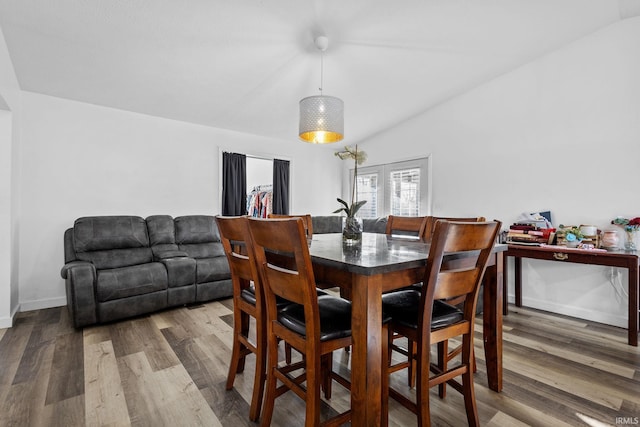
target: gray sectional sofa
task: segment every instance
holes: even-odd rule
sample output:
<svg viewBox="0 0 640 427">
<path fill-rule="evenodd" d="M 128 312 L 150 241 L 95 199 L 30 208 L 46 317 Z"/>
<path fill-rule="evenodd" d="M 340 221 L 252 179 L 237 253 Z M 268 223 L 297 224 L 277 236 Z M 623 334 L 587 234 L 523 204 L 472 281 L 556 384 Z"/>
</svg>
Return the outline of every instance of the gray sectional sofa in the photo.
<svg viewBox="0 0 640 427">
<path fill-rule="evenodd" d="M 231 297 L 233 293 L 228 263 L 223 250 L 214 216 L 194 215 L 173 218 L 167 215 L 156 215 L 145 218 L 134 216 L 98 216 L 78 218 L 64 234 L 64 250 L 65 264 L 60 272 L 65 281 L 68 309 L 75 328 L 142 315 L 170 307 Z M 342 216 L 314 216 L 312 219 L 314 234 L 341 232 Z M 385 233 L 387 218 L 363 219 L 363 229 L 367 232 Z"/>
<path fill-rule="evenodd" d="M 167 215 L 155 215 L 145 219 L 135 216 L 99 216 L 78 218 L 71 229 L 66 230 L 64 237 L 65 264 L 60 273 L 65 280 L 68 307 L 74 326 L 79 327 L 121 319 L 148 313 L 169 307 L 229 297 L 233 294 L 229 267 L 223 250 L 214 216 L 196 215 L 173 218 Z"/>
<path fill-rule="evenodd" d="M 312 216 L 313 234 L 339 233 L 342 232 L 342 216 L 329 215 L 327 216 Z M 386 232 L 387 217 L 380 218 L 363 218 L 363 231 L 366 232 L 385 234 Z"/>
</svg>

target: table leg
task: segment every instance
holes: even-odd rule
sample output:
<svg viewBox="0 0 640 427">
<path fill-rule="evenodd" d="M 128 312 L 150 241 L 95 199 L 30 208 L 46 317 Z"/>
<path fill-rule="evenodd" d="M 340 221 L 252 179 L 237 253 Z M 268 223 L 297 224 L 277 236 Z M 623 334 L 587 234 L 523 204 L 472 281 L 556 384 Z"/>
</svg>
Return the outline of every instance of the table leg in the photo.
<svg viewBox="0 0 640 427">
<path fill-rule="evenodd" d="M 502 282 L 503 292 L 503 315 L 508 315 L 508 257 L 505 255 L 503 255 L 504 262 L 503 269 L 503 278 Z"/>
<path fill-rule="evenodd" d="M 638 319 L 639 314 L 638 289 L 639 285 L 638 274 L 638 262 L 636 260 L 628 266 L 628 292 L 629 298 L 628 329 L 628 344 L 634 346 L 638 346 Z"/>
<path fill-rule="evenodd" d="M 484 298 L 483 321 L 483 334 L 485 357 L 489 387 L 493 391 L 500 392 L 502 389 L 502 326 L 503 322 L 502 315 L 504 260 L 504 254 L 501 252 L 496 254 L 496 260 L 495 265 L 488 266 L 484 277 Z"/>
<path fill-rule="evenodd" d="M 354 275 L 352 293 L 352 335 L 353 339 L 352 358 L 352 383 L 351 394 L 352 416 L 351 424 L 355 426 L 373 426 L 377 427 L 381 425 L 381 385 L 382 327 L 381 281 L 368 276 Z"/>
<path fill-rule="evenodd" d="M 521 287 L 522 277 L 522 258 L 517 256 L 514 259 L 514 282 L 515 304 L 518 308 L 522 306 L 522 291 Z"/>
</svg>

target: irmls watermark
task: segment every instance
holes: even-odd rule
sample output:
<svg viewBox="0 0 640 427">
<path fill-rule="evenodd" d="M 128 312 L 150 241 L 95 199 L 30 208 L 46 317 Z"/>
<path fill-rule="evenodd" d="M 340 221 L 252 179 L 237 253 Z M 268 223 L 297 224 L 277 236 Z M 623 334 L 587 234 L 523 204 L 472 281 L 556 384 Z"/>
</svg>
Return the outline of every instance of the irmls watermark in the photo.
<svg viewBox="0 0 640 427">
<path fill-rule="evenodd" d="M 615 424 L 618 425 L 640 425 L 640 417 L 625 417 L 621 416 L 615 418 Z"/>
</svg>

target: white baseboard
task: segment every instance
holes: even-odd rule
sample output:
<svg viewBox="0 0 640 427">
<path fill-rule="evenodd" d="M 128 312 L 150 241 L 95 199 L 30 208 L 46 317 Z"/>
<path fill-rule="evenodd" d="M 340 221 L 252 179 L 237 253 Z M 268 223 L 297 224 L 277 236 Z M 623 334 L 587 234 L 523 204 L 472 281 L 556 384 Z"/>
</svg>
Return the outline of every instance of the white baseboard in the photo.
<svg viewBox="0 0 640 427">
<path fill-rule="evenodd" d="M 551 312 L 596 322 L 608 325 L 624 328 L 628 328 L 628 313 L 625 311 L 618 314 L 599 312 L 569 305 L 556 303 L 552 301 L 529 298 L 522 298 L 522 306 Z M 508 295 L 508 302 L 515 305 L 515 295 Z"/>
<path fill-rule="evenodd" d="M 13 310 L 10 315 L 9 317 L 4 317 L 0 318 L 0 329 L 8 328 L 13 327 L 15 316 L 19 311 L 20 309 L 20 305 L 18 304 Z"/>
<path fill-rule="evenodd" d="M 20 312 L 30 311 L 49 308 L 58 307 L 67 305 L 66 297 L 55 297 L 57 298 L 52 298 L 36 300 L 28 301 L 22 301 L 20 304 Z"/>
</svg>

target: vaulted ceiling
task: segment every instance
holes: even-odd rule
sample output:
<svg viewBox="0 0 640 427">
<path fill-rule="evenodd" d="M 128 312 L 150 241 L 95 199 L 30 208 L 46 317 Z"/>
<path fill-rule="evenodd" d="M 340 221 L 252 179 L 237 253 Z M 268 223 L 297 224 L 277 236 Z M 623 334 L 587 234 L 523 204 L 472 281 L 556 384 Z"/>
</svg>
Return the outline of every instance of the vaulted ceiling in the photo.
<svg viewBox="0 0 640 427">
<path fill-rule="evenodd" d="M 0 0 L 0 23 L 20 85 L 23 90 L 177 120 L 296 141 L 299 99 L 317 94 L 320 81 L 320 55 L 313 42 L 317 35 L 327 35 L 330 45 L 324 56 L 324 94 L 341 97 L 345 103 L 345 143 L 360 142 L 373 134 L 394 125 L 608 25 L 640 13 L 639 0 L 224 0 Z"/>
</svg>

